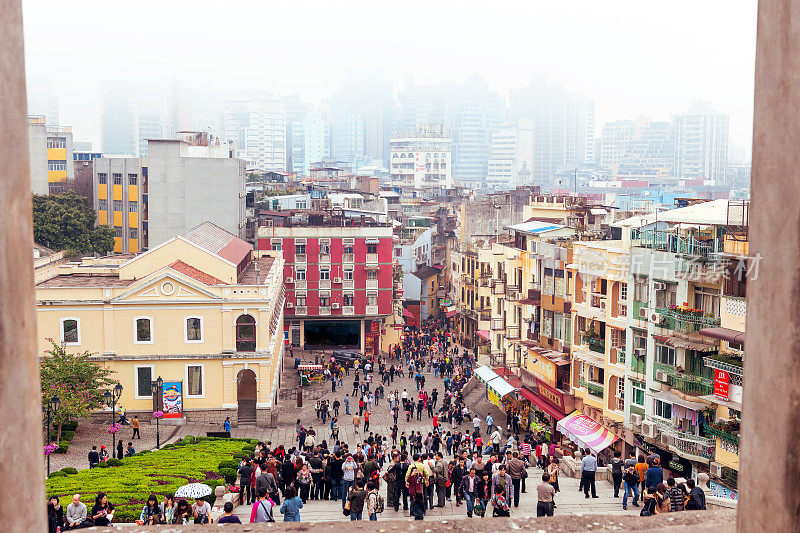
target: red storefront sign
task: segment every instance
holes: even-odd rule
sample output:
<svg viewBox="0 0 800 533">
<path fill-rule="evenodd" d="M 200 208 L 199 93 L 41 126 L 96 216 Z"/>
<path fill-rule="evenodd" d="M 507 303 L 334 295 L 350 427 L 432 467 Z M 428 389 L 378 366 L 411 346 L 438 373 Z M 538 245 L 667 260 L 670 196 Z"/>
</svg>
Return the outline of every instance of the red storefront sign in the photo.
<svg viewBox="0 0 800 533">
<path fill-rule="evenodd" d="M 727 400 L 729 399 L 729 385 L 730 381 L 728 372 L 719 369 L 715 369 L 714 390 L 714 396 L 720 399 Z"/>
</svg>

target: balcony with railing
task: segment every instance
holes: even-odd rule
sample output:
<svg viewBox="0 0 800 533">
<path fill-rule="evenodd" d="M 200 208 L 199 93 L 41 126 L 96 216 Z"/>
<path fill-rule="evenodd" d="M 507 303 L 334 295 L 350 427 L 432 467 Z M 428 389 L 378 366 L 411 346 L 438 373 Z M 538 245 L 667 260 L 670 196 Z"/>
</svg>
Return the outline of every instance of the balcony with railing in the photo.
<svg viewBox="0 0 800 533">
<path fill-rule="evenodd" d="M 376 305 L 367 305 L 366 307 L 365 314 L 370 315 L 377 315 L 378 313 L 378 306 Z"/>
<path fill-rule="evenodd" d="M 708 240 L 700 240 L 688 235 L 683 235 L 670 231 L 649 229 L 641 230 L 633 229 L 632 234 L 632 245 L 684 255 L 692 256 L 705 259 L 711 257 L 715 254 L 724 251 L 724 240 L 720 238 Z"/>
<path fill-rule="evenodd" d="M 331 281 L 330 279 L 326 279 L 324 280 L 320 280 L 319 283 L 319 289 L 329 290 L 331 287 Z"/>
<path fill-rule="evenodd" d="M 700 261 L 695 257 L 680 257 L 675 264 L 675 278 L 696 282 L 709 283 L 719 283 L 723 278 L 725 271 L 725 262 L 722 260 L 707 260 Z"/>
<path fill-rule="evenodd" d="M 704 357 L 704 365 L 713 369 L 717 369 L 737 375 L 743 375 L 743 361 L 741 357 L 735 357 L 727 354 L 719 353 Z"/>
<path fill-rule="evenodd" d="M 653 376 L 654 380 L 664 383 L 688 395 L 695 396 L 699 396 L 713 394 L 713 380 L 705 377 L 681 371 L 678 367 L 656 361 L 654 364 L 654 371 Z"/>
<path fill-rule="evenodd" d="M 707 435 L 711 435 L 727 442 L 729 442 L 738 446 L 740 443 L 740 435 L 738 430 L 727 429 L 726 423 L 716 423 L 718 424 L 704 426 L 704 430 Z"/>
<path fill-rule="evenodd" d="M 681 309 L 677 308 L 656 308 L 655 312 L 661 315 L 661 320 L 658 324 L 659 327 L 684 333 L 696 333 L 705 328 L 719 326 L 721 322 L 720 318 L 695 310 L 689 311 Z"/>
<path fill-rule="evenodd" d="M 502 318 L 492 318 L 491 321 L 491 329 L 496 331 L 500 331 L 504 329 L 504 322 Z"/>
<path fill-rule="evenodd" d="M 295 315 L 302 316 L 308 315 L 307 314 L 307 307 L 305 306 L 298 306 L 294 307 Z"/>
<path fill-rule="evenodd" d="M 324 264 L 330 264 L 331 262 L 331 255 L 329 254 L 320 254 L 319 257 L 319 263 Z"/>
<path fill-rule="evenodd" d="M 698 461 L 706 461 L 714 459 L 716 444 L 715 438 L 708 438 L 696 435 L 690 432 L 685 432 L 676 427 L 671 424 L 661 420 L 655 419 L 658 428 L 662 435 L 667 435 L 669 440 L 669 447 L 671 451 L 675 452 L 684 457 Z"/>
<path fill-rule="evenodd" d="M 295 289 L 298 290 L 303 290 L 307 289 L 307 280 L 303 279 L 296 279 L 295 282 Z"/>
<path fill-rule="evenodd" d="M 366 256 L 366 263 L 369 264 L 377 264 L 378 262 L 378 254 L 376 253 L 367 253 Z"/>
<path fill-rule="evenodd" d="M 342 288 L 345 289 L 354 289 L 354 280 L 352 279 L 344 279 L 342 283 Z"/>
<path fill-rule="evenodd" d="M 330 316 L 331 314 L 331 307 L 327 306 L 325 306 L 319 308 L 319 315 L 322 316 Z"/>
<path fill-rule="evenodd" d="M 306 254 L 295 254 L 295 263 L 305 263 L 307 262 L 307 258 Z"/>
<path fill-rule="evenodd" d="M 523 299 L 523 296 L 519 286 L 517 285 L 507 285 L 505 289 L 505 296 L 508 301 L 519 301 Z"/>
<path fill-rule="evenodd" d="M 350 316 L 354 315 L 354 306 L 343 306 L 342 309 L 342 314 L 345 315 Z"/>
<path fill-rule="evenodd" d="M 483 321 L 487 321 L 491 320 L 491 311 L 489 310 L 483 310 L 479 311 L 479 319 Z"/>
<path fill-rule="evenodd" d="M 372 280 L 368 279 L 367 281 L 366 279 L 366 289 L 378 289 L 378 280 Z"/>
<path fill-rule="evenodd" d="M 342 262 L 345 263 L 354 263 L 354 254 L 350 253 L 346 253 L 342 255 Z"/>
<path fill-rule="evenodd" d="M 503 295 L 505 292 L 505 283 L 503 280 L 493 279 L 491 283 L 492 290 L 492 294 L 497 295 Z"/>
<path fill-rule="evenodd" d="M 585 333 L 581 337 L 583 341 L 591 351 L 602 354 L 605 354 L 605 341 L 602 337 Z"/>
<path fill-rule="evenodd" d="M 604 385 L 599 383 L 583 379 L 578 379 L 578 385 L 581 387 L 586 388 L 588 394 L 596 398 L 602 399 L 604 396 Z"/>
<path fill-rule="evenodd" d="M 508 326 L 506 329 L 506 338 L 510 340 L 516 340 L 520 339 L 520 326 Z"/>
</svg>

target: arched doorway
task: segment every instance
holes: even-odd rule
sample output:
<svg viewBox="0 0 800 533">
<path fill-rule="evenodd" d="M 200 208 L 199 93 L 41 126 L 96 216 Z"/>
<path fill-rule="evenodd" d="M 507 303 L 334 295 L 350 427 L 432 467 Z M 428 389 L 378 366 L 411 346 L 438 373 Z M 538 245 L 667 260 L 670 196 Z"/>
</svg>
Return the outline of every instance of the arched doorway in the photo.
<svg viewBox="0 0 800 533">
<path fill-rule="evenodd" d="M 238 416 L 238 423 L 246 425 L 256 425 L 257 384 L 255 371 L 249 369 L 242 369 L 237 376 L 237 394 Z"/>
<path fill-rule="evenodd" d="M 239 352 L 254 352 L 256 348 L 256 321 L 250 314 L 245 314 L 238 317 L 236 323 L 236 350 Z"/>
</svg>

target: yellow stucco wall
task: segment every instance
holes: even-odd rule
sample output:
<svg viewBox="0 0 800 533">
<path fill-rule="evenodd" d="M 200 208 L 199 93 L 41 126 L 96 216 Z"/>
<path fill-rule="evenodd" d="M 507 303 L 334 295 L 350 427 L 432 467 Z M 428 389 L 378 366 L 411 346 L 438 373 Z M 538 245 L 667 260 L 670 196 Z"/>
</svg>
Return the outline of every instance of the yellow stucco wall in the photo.
<svg viewBox="0 0 800 533">
<path fill-rule="evenodd" d="M 169 241 L 169 246 L 163 245 L 152 249 L 135 260 L 127 263 L 120 268 L 120 278 L 125 279 L 140 278 L 154 271 L 173 263 L 178 258 L 184 262 L 227 283 L 236 283 L 237 279 L 236 266 L 226 261 L 217 258 L 209 254 L 200 248 L 180 238 Z"/>
</svg>

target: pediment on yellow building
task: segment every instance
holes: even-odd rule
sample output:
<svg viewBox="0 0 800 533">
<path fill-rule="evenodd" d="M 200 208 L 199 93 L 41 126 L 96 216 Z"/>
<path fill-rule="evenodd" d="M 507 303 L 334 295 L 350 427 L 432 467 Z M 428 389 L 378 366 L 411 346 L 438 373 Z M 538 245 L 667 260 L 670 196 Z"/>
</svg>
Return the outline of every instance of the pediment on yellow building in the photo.
<svg viewBox="0 0 800 533">
<path fill-rule="evenodd" d="M 111 302 L 158 301 L 173 301 L 222 300 L 220 296 L 206 289 L 187 276 L 168 268 L 135 282 L 126 292 L 112 299 Z"/>
</svg>

